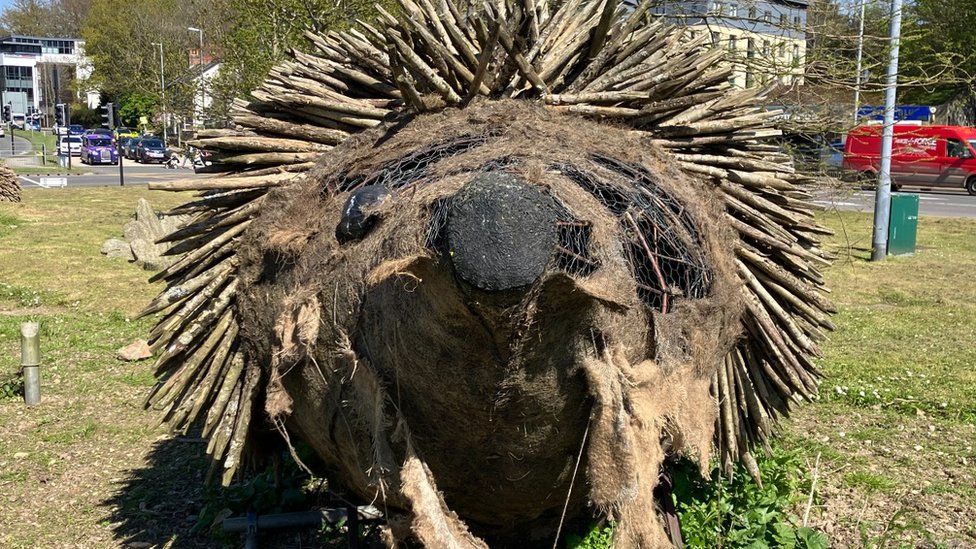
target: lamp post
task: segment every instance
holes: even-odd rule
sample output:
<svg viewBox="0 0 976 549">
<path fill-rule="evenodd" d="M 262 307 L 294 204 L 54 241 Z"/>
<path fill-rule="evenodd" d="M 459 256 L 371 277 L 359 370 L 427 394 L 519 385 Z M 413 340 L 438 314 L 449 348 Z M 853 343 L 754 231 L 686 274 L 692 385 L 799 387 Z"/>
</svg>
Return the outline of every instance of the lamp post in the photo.
<svg viewBox="0 0 976 549">
<path fill-rule="evenodd" d="M 871 261 L 882 261 L 886 259 L 888 244 L 888 233 L 890 217 L 891 183 L 890 174 L 892 155 L 894 116 L 901 35 L 902 0 L 891 0 L 891 8 L 889 64 L 887 74 L 879 177 L 875 200 Z"/>
<path fill-rule="evenodd" d="M 188 27 L 187 30 L 191 32 L 197 32 L 199 36 L 199 55 L 198 57 L 200 69 L 200 102 L 199 106 L 200 114 L 200 125 L 202 126 L 203 111 L 205 107 L 205 91 L 204 87 L 206 83 L 203 76 L 204 57 L 203 48 L 203 31 L 201 28 L 193 27 Z M 194 117 L 196 120 L 196 113 L 194 110 Z"/>
<path fill-rule="evenodd" d="M 159 47 L 160 61 L 160 75 L 161 95 L 163 115 L 163 141 L 165 146 L 167 139 L 167 122 L 165 102 L 165 89 L 164 66 L 164 59 L 163 44 L 160 42 L 152 42 L 152 45 Z"/>
<path fill-rule="evenodd" d="M 856 59 L 856 79 L 854 95 L 854 123 L 857 124 L 858 120 L 858 112 L 860 105 L 860 93 L 862 82 L 862 60 L 863 52 L 864 30 L 865 8 L 867 0 L 862 0 L 860 6 L 859 30 L 858 39 L 858 43 Z"/>
</svg>

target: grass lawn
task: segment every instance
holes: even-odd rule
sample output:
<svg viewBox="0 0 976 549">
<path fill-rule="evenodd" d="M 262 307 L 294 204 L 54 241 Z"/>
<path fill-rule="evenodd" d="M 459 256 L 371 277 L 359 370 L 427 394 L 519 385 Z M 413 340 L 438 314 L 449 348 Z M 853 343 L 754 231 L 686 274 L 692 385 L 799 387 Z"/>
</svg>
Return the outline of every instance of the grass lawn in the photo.
<svg viewBox="0 0 976 549">
<path fill-rule="evenodd" d="M 53 154 L 56 150 L 57 146 L 57 140 L 56 136 L 48 132 L 42 132 L 14 129 L 12 135 L 28 140 L 36 151 L 40 151 L 43 144 L 49 154 Z"/>
<path fill-rule="evenodd" d="M 23 166 L 12 166 L 13 171 L 19 175 L 27 175 L 25 176 L 35 175 L 67 174 L 76 175 L 91 173 L 89 168 L 77 167 L 80 161 L 70 169 L 61 167 L 54 165 L 21 167 Z"/>
<path fill-rule="evenodd" d="M 140 196 L 162 209 L 183 201 L 180 196 L 134 188 L 73 189 L 26 189 L 22 204 L 0 204 L 0 377 L 15 370 L 19 356 L 18 325 L 33 319 L 42 321 L 43 402 L 28 410 L 19 398 L 0 398 L 0 547 L 116 547 L 134 541 L 191 546 L 213 543 L 205 534 L 188 534 L 201 512 L 202 444 L 192 437 L 172 438 L 156 425 L 157 417 L 141 410 L 141 399 L 153 381 L 149 363 L 121 363 L 114 358 L 114 350 L 147 333 L 152 319 L 129 320 L 160 288 L 146 283 L 147 273 L 130 264 L 106 259 L 97 252 L 104 239 L 118 235 Z M 819 401 L 803 407 L 784 426 L 778 448 L 797 453 L 817 483 L 809 522 L 829 535 L 832 547 L 935 544 L 962 548 L 976 545 L 976 477 L 973 472 L 976 440 L 976 288 L 972 282 L 976 261 L 976 220 L 921 218 L 918 255 L 877 264 L 866 263 L 870 216 L 828 213 L 822 219 L 839 232 L 828 245 L 842 257 L 826 274 L 840 312 L 821 363 L 825 376 Z"/>
<path fill-rule="evenodd" d="M 869 262 L 871 215 L 826 213 L 822 220 L 838 232 L 829 246 L 842 257 L 826 274 L 840 311 L 835 320 L 838 329 L 824 346 L 825 356 L 820 362 L 825 374 L 819 402 L 801 408 L 786 426 L 782 446 L 799 450 L 812 466 L 820 455 L 817 471 L 819 504 L 812 509 L 813 524 L 822 529 L 836 546 L 932 544 L 951 547 L 976 547 L 976 341 L 976 220 L 921 217 L 920 223 L 916 256 L 893 258 L 882 264 Z"/>
</svg>

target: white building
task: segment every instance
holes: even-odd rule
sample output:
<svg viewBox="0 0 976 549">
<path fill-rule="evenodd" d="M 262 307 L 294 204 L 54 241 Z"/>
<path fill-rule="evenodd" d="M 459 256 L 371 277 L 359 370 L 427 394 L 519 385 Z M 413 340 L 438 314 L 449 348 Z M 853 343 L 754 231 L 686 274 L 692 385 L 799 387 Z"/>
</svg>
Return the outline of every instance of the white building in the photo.
<svg viewBox="0 0 976 549">
<path fill-rule="evenodd" d="M 2 95 L 2 105 L 10 104 L 14 113 L 38 112 L 52 117 L 55 104 L 85 100 L 92 109 L 99 105 L 99 92 L 92 90 L 83 95 L 77 93 L 75 82 L 87 80 L 91 74 L 91 64 L 84 54 L 84 40 L 68 38 L 51 38 L 14 35 L 0 36 L 0 91 Z"/>
</svg>

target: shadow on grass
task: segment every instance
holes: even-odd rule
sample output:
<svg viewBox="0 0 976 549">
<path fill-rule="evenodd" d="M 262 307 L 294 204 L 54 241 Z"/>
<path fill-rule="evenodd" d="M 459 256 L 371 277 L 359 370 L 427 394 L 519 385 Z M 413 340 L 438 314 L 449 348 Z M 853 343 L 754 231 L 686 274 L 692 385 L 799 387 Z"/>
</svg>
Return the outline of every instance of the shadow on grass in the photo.
<svg viewBox="0 0 976 549">
<path fill-rule="evenodd" d="M 107 520 L 113 525 L 114 535 L 123 547 L 155 547 L 170 543 L 172 547 L 218 547 L 222 545 L 207 531 L 199 532 L 195 530 L 204 503 L 205 491 L 204 478 L 209 464 L 205 452 L 205 442 L 195 438 L 174 438 L 156 442 L 148 457 L 149 465 L 132 471 L 105 503 L 113 510 Z"/>
</svg>

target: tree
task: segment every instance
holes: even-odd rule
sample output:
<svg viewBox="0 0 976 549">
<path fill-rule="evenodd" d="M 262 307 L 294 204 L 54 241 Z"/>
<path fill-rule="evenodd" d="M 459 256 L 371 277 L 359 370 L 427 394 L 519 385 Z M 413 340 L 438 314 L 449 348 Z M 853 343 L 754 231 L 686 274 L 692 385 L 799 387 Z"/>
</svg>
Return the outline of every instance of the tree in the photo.
<svg viewBox="0 0 976 549">
<path fill-rule="evenodd" d="M 9 33 L 26 35 L 60 37 L 78 37 L 85 19 L 91 6 L 92 0 L 16 0 L 0 13 L 0 26 Z"/>
<path fill-rule="evenodd" d="M 315 31 L 344 29 L 355 23 L 356 19 L 372 20 L 376 12 L 372 0 L 218 0 L 216 10 L 224 14 L 224 20 L 233 22 L 219 37 L 219 51 L 223 65 L 220 74 L 213 82 L 210 91 L 214 99 L 211 116 L 218 119 L 226 118 L 230 103 L 234 98 L 246 95 L 264 79 L 274 64 L 282 60 L 289 48 L 304 42 L 303 33 L 307 28 Z M 392 10 L 393 0 L 383 0 L 379 3 Z"/>
<path fill-rule="evenodd" d="M 913 38 L 905 43 L 902 50 L 902 58 L 905 64 L 902 73 L 917 85 L 905 90 L 903 94 L 906 99 L 916 101 L 937 104 L 943 103 L 956 93 L 960 91 L 973 89 L 976 76 L 976 50 L 973 46 L 973 30 L 976 26 L 976 15 L 971 0 L 917 0 L 907 6 L 908 24 L 912 30 Z"/>
</svg>

